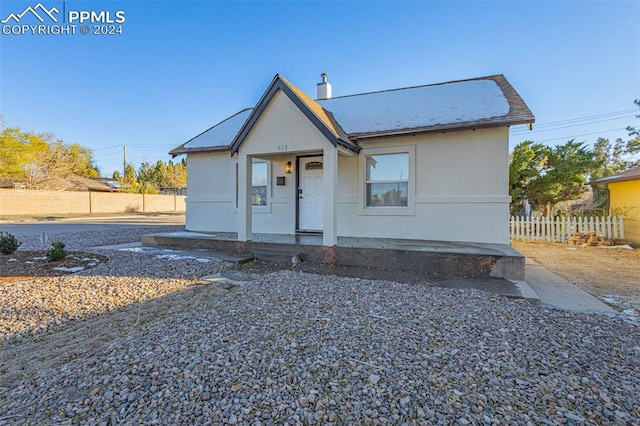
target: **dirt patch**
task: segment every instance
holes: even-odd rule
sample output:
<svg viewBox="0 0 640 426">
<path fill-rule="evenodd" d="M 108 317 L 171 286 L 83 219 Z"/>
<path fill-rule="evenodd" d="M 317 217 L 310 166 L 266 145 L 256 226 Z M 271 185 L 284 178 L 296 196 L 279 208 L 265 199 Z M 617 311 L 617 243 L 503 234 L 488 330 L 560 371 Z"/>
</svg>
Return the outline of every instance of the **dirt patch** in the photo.
<svg viewBox="0 0 640 426">
<path fill-rule="evenodd" d="M 20 281 L 37 277 L 46 277 L 67 275 L 71 273 L 91 268 L 108 261 L 108 257 L 91 253 L 78 251 L 68 252 L 66 258 L 60 261 L 55 261 L 49 262 L 46 257 L 46 251 L 17 251 L 8 255 L 0 255 L 0 284 L 4 283 Z"/>
<path fill-rule="evenodd" d="M 559 275 L 590 293 L 597 296 L 609 295 L 613 294 L 623 296 L 640 298 L 640 249 L 628 249 L 582 246 L 572 246 L 559 243 L 520 241 L 512 241 L 512 246 L 521 253 L 541 264 L 546 268 Z"/>
</svg>

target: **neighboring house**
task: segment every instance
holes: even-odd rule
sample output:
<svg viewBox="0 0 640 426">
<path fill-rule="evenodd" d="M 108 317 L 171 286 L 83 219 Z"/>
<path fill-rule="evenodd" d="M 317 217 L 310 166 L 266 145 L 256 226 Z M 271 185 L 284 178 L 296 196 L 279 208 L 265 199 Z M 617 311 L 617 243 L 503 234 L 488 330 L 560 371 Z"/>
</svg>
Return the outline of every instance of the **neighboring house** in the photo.
<svg viewBox="0 0 640 426">
<path fill-rule="evenodd" d="M 70 186 L 64 190 L 81 191 L 104 192 L 114 192 L 118 189 L 111 184 L 109 179 L 97 178 L 85 178 L 76 176 L 74 177 L 70 177 L 64 180 Z"/>
<path fill-rule="evenodd" d="M 160 188 L 159 189 L 159 193 L 163 195 L 187 195 L 187 188 L 171 187 L 162 187 Z"/>
<path fill-rule="evenodd" d="M 281 76 L 277 74 L 255 107 L 240 111 L 171 151 L 171 155 L 187 154 L 189 192 L 186 202 L 186 230 L 203 232 L 237 232 L 239 241 L 251 240 L 252 233 L 292 234 L 303 232 L 322 232 L 324 246 L 336 246 L 338 237 L 369 237 L 509 244 L 509 217 L 508 172 L 509 126 L 534 123 L 534 117 L 525 103 L 503 75 L 332 98 L 327 77 L 324 73 L 318 87 L 318 100 L 314 100 Z"/>
<path fill-rule="evenodd" d="M 110 186 L 108 180 L 100 178 L 86 178 L 78 176 L 69 176 L 65 178 L 60 178 L 50 179 L 42 183 L 42 185 L 37 189 L 59 191 L 82 191 L 105 192 L 115 192 L 117 189 Z M 0 188 L 22 189 L 26 189 L 25 184 L 17 183 L 7 179 L 0 179 Z"/>
<path fill-rule="evenodd" d="M 606 177 L 590 182 L 591 186 L 600 185 L 607 185 L 609 193 L 609 205 L 611 214 L 624 216 L 625 238 L 635 241 L 640 241 L 640 166 L 639 166 L 615 175 Z"/>
</svg>

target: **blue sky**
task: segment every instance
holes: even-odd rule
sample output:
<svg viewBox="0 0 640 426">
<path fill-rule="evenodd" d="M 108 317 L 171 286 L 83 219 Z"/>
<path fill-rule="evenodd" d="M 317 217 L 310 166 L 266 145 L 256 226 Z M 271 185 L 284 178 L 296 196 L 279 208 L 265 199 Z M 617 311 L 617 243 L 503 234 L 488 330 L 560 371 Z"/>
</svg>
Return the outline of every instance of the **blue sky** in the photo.
<svg viewBox="0 0 640 426">
<path fill-rule="evenodd" d="M 91 148 L 103 176 L 122 169 L 122 145 L 128 145 L 127 157 L 136 167 L 143 161 L 169 160 L 169 150 L 243 108 L 253 106 L 277 72 L 314 97 L 320 73 L 327 72 L 336 96 L 483 76 L 503 73 L 530 106 L 538 122 L 530 133 L 522 125 L 512 128 L 511 146 L 530 138 L 553 146 L 572 138 L 592 144 L 598 136 L 627 138 L 624 126 L 640 124 L 632 101 L 640 96 L 640 1 L 560 2 L 525 1 L 505 2 L 227 2 L 205 1 L 41 1 L 44 7 L 68 11 L 125 11 L 122 35 L 0 35 L 0 109 L 5 126 L 38 132 L 49 132 L 69 143 L 77 143 Z M 0 20 L 39 2 L 1 0 Z M 27 15 L 21 23 L 39 23 Z"/>
</svg>

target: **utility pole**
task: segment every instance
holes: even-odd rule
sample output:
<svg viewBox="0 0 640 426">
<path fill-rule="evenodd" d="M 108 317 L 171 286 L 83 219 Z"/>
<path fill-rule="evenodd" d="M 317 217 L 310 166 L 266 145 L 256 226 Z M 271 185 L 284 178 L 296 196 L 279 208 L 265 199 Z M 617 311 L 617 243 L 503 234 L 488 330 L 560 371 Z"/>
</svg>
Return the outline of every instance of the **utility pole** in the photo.
<svg viewBox="0 0 640 426">
<path fill-rule="evenodd" d="M 123 178 L 125 177 L 126 173 L 126 169 L 127 163 L 126 154 L 127 148 L 125 144 L 123 147 Z"/>
</svg>

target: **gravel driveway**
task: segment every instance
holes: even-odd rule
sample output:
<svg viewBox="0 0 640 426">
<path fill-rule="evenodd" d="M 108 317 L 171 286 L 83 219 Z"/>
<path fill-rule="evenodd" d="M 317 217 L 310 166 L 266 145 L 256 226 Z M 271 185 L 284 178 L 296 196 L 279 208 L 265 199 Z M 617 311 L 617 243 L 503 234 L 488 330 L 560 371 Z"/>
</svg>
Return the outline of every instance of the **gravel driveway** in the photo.
<svg viewBox="0 0 640 426">
<path fill-rule="evenodd" d="M 0 358 L 22 361 L 20 373 L 0 375 L 0 424 L 59 424 L 64 422 L 94 424 L 477 424 L 640 424 L 640 328 L 616 318 L 547 310 L 523 301 L 467 290 L 444 289 L 418 284 L 406 284 L 284 271 L 252 276 L 251 280 L 228 291 L 199 283 L 195 277 L 227 268 L 229 264 L 159 259 L 152 254 L 100 251 L 112 260 L 79 276 L 60 277 L 59 288 L 78 286 L 134 291 L 137 286 L 168 288 L 155 298 L 133 296 L 108 309 L 63 321 L 38 337 L 13 339 L 0 345 Z M 68 234 L 64 240 L 77 249 L 139 237 L 130 234 L 105 236 L 97 243 L 91 235 Z M 105 338 L 94 340 L 90 337 L 103 333 Z"/>
</svg>

